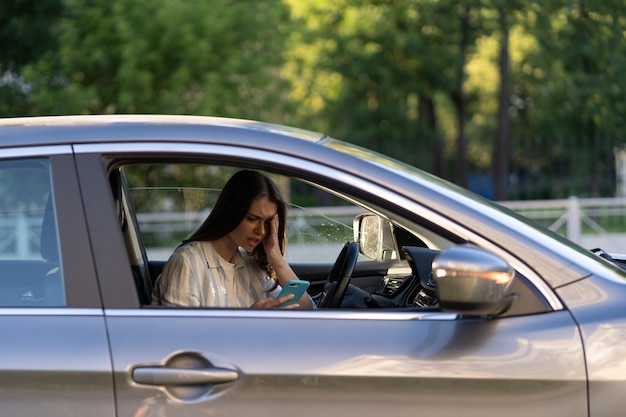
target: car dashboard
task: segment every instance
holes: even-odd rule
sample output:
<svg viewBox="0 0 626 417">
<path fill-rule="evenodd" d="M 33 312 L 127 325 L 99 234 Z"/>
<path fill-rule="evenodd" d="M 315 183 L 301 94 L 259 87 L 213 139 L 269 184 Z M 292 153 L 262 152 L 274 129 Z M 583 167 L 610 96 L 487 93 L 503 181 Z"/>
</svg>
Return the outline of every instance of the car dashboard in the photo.
<svg viewBox="0 0 626 417">
<path fill-rule="evenodd" d="M 343 308 L 425 308 L 432 309 L 437 307 L 436 289 L 432 280 L 432 262 L 439 251 L 421 247 L 404 247 L 403 252 L 405 260 L 388 268 L 387 272 L 374 292 L 370 293 L 359 288 L 353 284 L 349 286 L 341 306 Z"/>
</svg>

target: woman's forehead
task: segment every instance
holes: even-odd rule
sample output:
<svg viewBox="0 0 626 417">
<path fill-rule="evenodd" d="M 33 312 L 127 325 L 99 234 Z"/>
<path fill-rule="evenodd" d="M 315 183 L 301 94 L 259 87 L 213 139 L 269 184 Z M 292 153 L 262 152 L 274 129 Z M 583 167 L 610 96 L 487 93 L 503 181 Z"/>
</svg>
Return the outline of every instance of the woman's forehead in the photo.
<svg viewBox="0 0 626 417">
<path fill-rule="evenodd" d="M 269 218 L 277 213 L 277 204 L 269 199 L 267 196 L 261 196 L 252 200 L 249 210 L 250 213 L 256 216 L 264 218 Z"/>
</svg>

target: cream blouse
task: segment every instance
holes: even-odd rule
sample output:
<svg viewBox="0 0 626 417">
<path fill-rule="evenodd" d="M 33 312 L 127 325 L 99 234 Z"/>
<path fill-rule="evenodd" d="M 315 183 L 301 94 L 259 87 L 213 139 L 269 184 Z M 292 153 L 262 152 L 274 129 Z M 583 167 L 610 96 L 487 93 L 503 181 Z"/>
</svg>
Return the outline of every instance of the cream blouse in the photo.
<svg viewBox="0 0 626 417">
<path fill-rule="evenodd" d="M 211 242 L 205 241 L 193 241 L 178 247 L 167 262 L 155 285 L 152 296 L 152 304 L 186 307 L 215 307 L 248 308 L 258 300 L 269 296 L 275 297 L 282 291 L 280 286 L 270 292 L 265 292 L 274 286 L 274 281 L 257 265 L 252 256 L 248 255 L 241 247 L 235 255 L 233 269 L 227 274 L 217 252 Z"/>
</svg>

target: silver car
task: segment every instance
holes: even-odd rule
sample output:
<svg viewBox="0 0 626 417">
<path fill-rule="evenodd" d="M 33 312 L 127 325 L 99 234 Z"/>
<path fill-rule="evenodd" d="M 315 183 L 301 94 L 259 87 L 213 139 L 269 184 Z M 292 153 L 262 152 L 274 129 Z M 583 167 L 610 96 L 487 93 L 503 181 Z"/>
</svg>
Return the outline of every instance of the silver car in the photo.
<svg viewBox="0 0 626 417">
<path fill-rule="evenodd" d="M 433 176 L 371 151 L 314 132 L 251 121 L 187 116 L 129 116 L 111 115 L 0 119 L 0 415 L 38 417 L 257 416 L 510 416 L 621 416 L 626 408 L 626 285 L 626 275 L 617 262 L 590 252 L 503 208 Z M 175 246 L 196 228 L 210 210 L 224 178 L 241 167 L 261 170 L 274 178 L 290 201 L 288 260 L 301 279 L 307 280 L 319 308 L 311 310 L 201 309 L 163 307 L 149 304 L 153 284 Z"/>
</svg>

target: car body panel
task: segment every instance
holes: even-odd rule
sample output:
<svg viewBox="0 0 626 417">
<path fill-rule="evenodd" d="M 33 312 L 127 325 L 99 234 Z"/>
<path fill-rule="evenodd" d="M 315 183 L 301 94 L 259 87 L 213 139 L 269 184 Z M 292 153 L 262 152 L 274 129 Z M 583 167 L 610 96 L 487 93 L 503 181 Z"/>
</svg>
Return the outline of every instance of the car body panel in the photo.
<svg viewBox="0 0 626 417">
<path fill-rule="evenodd" d="M 614 282 L 595 277 L 591 277 L 558 289 L 558 294 L 565 300 L 581 330 L 581 335 L 585 345 L 585 355 L 589 377 L 590 407 L 590 415 L 604 415 L 605 410 L 622 410 L 623 405 L 623 393 L 626 388 L 626 335 L 626 318 L 624 314 L 624 294 L 626 284 L 618 281 Z"/>
<path fill-rule="evenodd" d="M 427 315 L 394 313 L 380 314 L 319 311 L 315 312 L 276 312 L 209 310 L 188 311 L 176 316 L 160 308 L 139 311 L 107 310 L 107 321 L 113 352 L 119 416 L 132 416 L 136 410 L 149 403 L 166 414 L 204 415 L 209 412 L 222 416 L 258 415 L 262 416 L 283 415 L 314 416 L 326 414 L 348 416 L 376 415 L 383 409 L 399 415 L 416 410 L 443 415 L 492 416 L 564 415 L 587 416 L 586 377 L 582 346 L 576 326 L 567 312 L 489 321 L 482 319 L 459 321 L 452 315 L 431 318 Z M 169 357 L 180 352 L 181 345 L 189 352 L 199 352 L 215 364 L 239 372 L 238 380 L 218 394 L 207 394 L 202 401 L 185 402 L 167 393 L 164 387 L 135 384 L 129 376 L 129 370 L 136 366 L 161 365 Z"/>
<path fill-rule="evenodd" d="M 0 414 L 7 416 L 50 417 L 83 417 L 87 415 L 101 417 L 114 415 L 115 401 L 111 376 L 111 363 L 105 323 L 102 310 L 80 309 L 30 309 L 26 308 L 0 309 L 0 332 L 2 339 L 0 346 Z"/>
<path fill-rule="evenodd" d="M 230 143 L 242 141 L 242 145 L 257 144 L 267 141 L 283 143 L 289 149 L 306 142 L 314 142 L 324 138 L 322 134 L 301 129 L 246 120 L 190 116 L 120 115 L 72 116 L 0 119 L 0 148 L 5 147 L 90 143 L 126 141 L 131 140 L 147 141 L 170 140 L 205 143 Z"/>
</svg>

